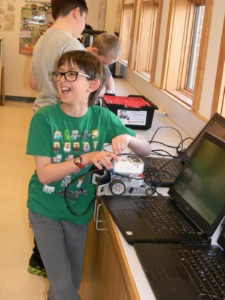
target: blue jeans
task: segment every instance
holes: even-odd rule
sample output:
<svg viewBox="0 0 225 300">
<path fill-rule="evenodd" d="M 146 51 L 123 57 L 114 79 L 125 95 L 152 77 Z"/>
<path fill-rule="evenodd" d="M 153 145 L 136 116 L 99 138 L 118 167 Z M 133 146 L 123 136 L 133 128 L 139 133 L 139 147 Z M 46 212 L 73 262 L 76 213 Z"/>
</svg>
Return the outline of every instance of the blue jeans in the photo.
<svg viewBox="0 0 225 300">
<path fill-rule="evenodd" d="M 52 300 L 79 300 L 78 290 L 80 285 L 82 270 L 83 259 L 85 248 L 87 233 L 87 225 L 76 225 L 72 223 L 64 221 L 56 221 L 35 213 L 29 211 L 29 218 L 34 234 L 47 274 L 50 286 L 48 293 L 48 297 Z"/>
</svg>

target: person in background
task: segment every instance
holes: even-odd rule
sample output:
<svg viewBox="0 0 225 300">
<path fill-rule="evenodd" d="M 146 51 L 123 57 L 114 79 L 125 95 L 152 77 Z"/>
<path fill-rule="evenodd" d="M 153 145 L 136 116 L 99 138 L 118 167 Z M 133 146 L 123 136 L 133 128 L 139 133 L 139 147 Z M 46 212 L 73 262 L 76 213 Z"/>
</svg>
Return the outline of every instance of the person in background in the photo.
<svg viewBox="0 0 225 300">
<path fill-rule="evenodd" d="M 35 111 L 43 106 L 55 103 L 59 101 L 59 98 L 52 82 L 49 77 L 49 75 L 54 69 L 56 61 L 62 53 L 72 50 L 81 50 L 85 49 L 78 39 L 85 27 L 86 16 L 88 12 L 88 8 L 85 0 L 51 0 L 52 14 L 54 21 L 53 25 L 42 35 L 34 47 L 29 80 L 31 88 L 37 91 L 37 96 L 33 108 Z"/>
<path fill-rule="evenodd" d="M 83 258 L 86 241 L 87 227 L 94 210 L 95 187 L 91 182 L 91 175 L 90 168 L 94 165 L 98 170 L 114 168 L 112 160 L 118 161 L 118 155 L 127 147 L 139 155 L 148 156 L 151 150 L 148 141 L 123 124 L 117 116 L 109 110 L 100 106 L 94 105 L 105 79 L 105 68 L 95 56 L 86 51 L 70 51 L 61 56 L 57 64 L 57 68 L 52 74 L 52 78 L 56 85 L 61 102 L 41 108 L 34 114 L 30 125 L 27 143 L 27 154 L 34 156 L 36 170 L 32 176 L 29 184 L 27 205 L 29 212 L 29 218 L 46 270 L 50 285 L 48 296 L 50 300 L 80 300 L 78 291 L 81 279 Z M 105 143 L 110 143 L 112 147 L 112 152 L 102 150 Z"/>
<path fill-rule="evenodd" d="M 57 60 L 61 55 L 63 53 L 70 50 L 81 50 L 85 49 L 78 39 L 85 27 L 86 16 L 88 12 L 88 8 L 85 0 L 51 0 L 52 14 L 54 21 L 53 25 L 39 39 L 34 48 L 29 79 L 30 87 L 38 92 L 33 106 L 33 110 L 36 111 L 41 107 L 59 102 L 59 95 L 58 95 L 50 75 L 55 68 L 55 64 Z M 34 240 L 34 246 L 32 254 L 29 260 L 28 272 L 37 275 L 46 276 L 45 268 L 42 261 L 36 242 Z"/>
<path fill-rule="evenodd" d="M 93 42 L 91 46 L 86 48 L 87 50 L 97 57 L 100 62 L 105 66 L 107 73 L 107 80 L 105 86 L 101 92 L 99 96 L 103 96 L 105 92 L 114 94 L 115 92 L 115 83 L 113 77 L 109 68 L 109 66 L 117 61 L 119 57 L 121 52 L 121 48 L 119 38 L 114 34 L 113 34 L 105 32 L 96 36 L 93 40 Z"/>
</svg>

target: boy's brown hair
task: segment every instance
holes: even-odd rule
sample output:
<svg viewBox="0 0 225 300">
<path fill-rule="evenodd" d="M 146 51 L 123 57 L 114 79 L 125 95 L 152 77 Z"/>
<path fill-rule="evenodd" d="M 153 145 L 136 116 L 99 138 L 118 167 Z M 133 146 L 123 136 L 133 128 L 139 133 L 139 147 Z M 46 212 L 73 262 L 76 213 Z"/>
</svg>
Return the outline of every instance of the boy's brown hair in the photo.
<svg viewBox="0 0 225 300">
<path fill-rule="evenodd" d="M 121 50 L 119 38 L 114 34 L 109 33 L 105 32 L 100 34 L 95 37 L 92 44 L 92 48 L 96 48 L 98 51 L 98 55 L 102 55 L 104 56 L 110 54 L 114 60 L 117 60 L 120 54 Z"/>
<path fill-rule="evenodd" d="M 80 9 L 80 13 L 88 13 L 88 9 L 87 4 L 85 0 L 51 0 L 51 3 L 52 15 L 55 21 L 58 17 L 62 16 L 61 17 L 68 15 L 72 9 L 79 7 Z"/>
</svg>

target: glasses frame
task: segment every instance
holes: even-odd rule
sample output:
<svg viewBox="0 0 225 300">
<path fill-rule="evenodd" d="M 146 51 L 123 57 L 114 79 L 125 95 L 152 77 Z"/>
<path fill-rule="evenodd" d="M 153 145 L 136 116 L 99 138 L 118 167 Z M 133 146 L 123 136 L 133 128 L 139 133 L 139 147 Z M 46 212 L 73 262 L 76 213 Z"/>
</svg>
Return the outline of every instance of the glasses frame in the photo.
<svg viewBox="0 0 225 300">
<path fill-rule="evenodd" d="M 75 71 L 71 71 L 63 72 L 53 71 L 51 75 L 52 75 L 52 81 L 57 82 L 61 80 L 62 76 L 63 76 L 65 80 L 69 82 L 73 82 L 77 80 L 78 76 L 79 75 L 85 77 L 89 79 L 91 79 L 91 77 L 87 74 L 81 72 Z M 74 73 L 75 77 L 75 79 L 73 80 L 68 80 L 67 75 L 69 73 Z M 58 76 L 57 78 L 59 79 L 54 79 L 54 76 Z"/>
</svg>

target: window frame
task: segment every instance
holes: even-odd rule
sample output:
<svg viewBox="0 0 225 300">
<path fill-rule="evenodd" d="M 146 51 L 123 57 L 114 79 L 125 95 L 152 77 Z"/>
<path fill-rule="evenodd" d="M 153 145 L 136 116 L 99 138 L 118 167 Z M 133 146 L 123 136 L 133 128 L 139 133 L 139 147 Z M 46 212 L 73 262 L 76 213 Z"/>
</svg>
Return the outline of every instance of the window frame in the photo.
<svg viewBox="0 0 225 300">
<path fill-rule="evenodd" d="M 136 6 L 136 0 L 124 0 L 121 18 L 120 27 L 120 33 L 119 33 L 121 48 L 121 53 L 120 60 L 124 65 L 128 66 L 131 55 L 130 56 L 131 51 L 131 47 L 133 39 L 134 21 L 135 17 L 134 14 Z M 129 10 L 129 12 L 126 11 Z"/>
<path fill-rule="evenodd" d="M 198 111 L 200 103 L 199 104 L 201 94 L 204 71 L 204 67 L 206 59 L 206 52 L 208 41 L 212 7 L 212 0 L 172 0 L 169 11 L 168 24 L 167 39 L 165 51 L 161 81 L 161 88 L 165 90 L 173 96 L 179 101 L 186 105 L 194 111 Z M 191 45 L 192 27 L 188 24 L 193 24 L 194 20 L 195 6 L 201 5 L 205 3 L 205 9 L 202 33 L 200 44 L 198 61 L 197 65 L 195 83 L 194 91 L 192 92 L 186 88 L 186 82 L 188 66 L 188 61 Z"/>
<path fill-rule="evenodd" d="M 154 79 L 157 53 L 157 49 L 159 37 L 159 30 L 161 18 L 162 10 L 162 0 L 141 0 L 140 3 L 139 15 L 138 24 L 137 45 L 135 52 L 135 60 L 133 69 L 145 79 L 149 81 L 155 80 Z M 149 53 L 143 53 L 142 48 L 144 43 L 144 49 L 147 49 L 147 45 L 149 45 Z M 149 20 L 149 24 L 146 25 L 146 17 L 149 11 L 150 13 Z M 149 30 L 141 30 L 145 26 L 149 26 Z M 146 7 L 147 4 L 150 7 Z M 144 36 L 146 38 L 144 41 Z M 146 33 L 148 34 L 146 37 Z"/>
<path fill-rule="evenodd" d="M 211 111 L 211 117 L 214 113 L 218 112 L 219 113 L 225 117 L 225 16 L 224 19 L 222 32 L 221 43 L 217 68 L 216 80 L 215 81 L 213 99 Z"/>
</svg>

